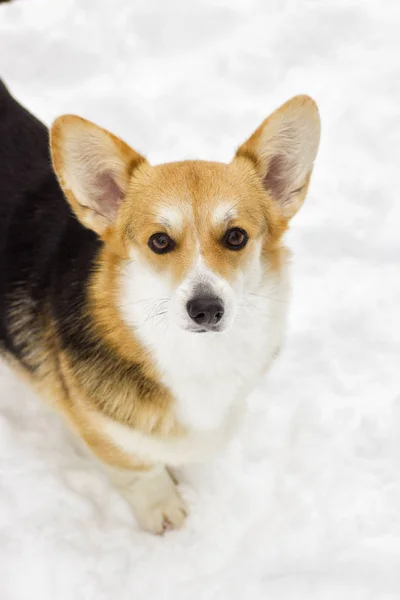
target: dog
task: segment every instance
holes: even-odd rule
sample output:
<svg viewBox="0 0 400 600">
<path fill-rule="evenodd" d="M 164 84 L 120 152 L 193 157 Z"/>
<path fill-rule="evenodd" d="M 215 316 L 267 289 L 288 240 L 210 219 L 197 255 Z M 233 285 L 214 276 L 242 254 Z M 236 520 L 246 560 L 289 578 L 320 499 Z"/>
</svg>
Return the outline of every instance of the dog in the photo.
<svg viewBox="0 0 400 600">
<path fill-rule="evenodd" d="M 153 166 L 140 154 L 115 135 L 76 115 L 59 116 L 49 131 L 0 85 L 0 352 L 67 421 L 97 457 L 132 508 L 140 527 L 157 534 L 182 525 L 188 512 L 169 468 L 206 460 L 224 447 L 242 421 L 246 398 L 267 371 L 282 343 L 289 290 L 288 254 L 282 239 L 288 224 L 305 199 L 320 139 L 320 118 L 315 102 L 307 96 L 296 96 L 270 115 L 238 150 L 229 164 L 201 161 L 184 161 Z"/>
</svg>

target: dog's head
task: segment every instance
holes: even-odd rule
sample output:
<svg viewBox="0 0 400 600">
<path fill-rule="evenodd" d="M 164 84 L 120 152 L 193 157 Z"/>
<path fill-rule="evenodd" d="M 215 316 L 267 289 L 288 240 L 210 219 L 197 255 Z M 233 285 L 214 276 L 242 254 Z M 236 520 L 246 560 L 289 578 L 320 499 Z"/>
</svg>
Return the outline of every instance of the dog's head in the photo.
<svg viewBox="0 0 400 600">
<path fill-rule="evenodd" d="M 292 99 L 271 115 L 238 150 L 231 164 L 189 161 L 152 166 L 140 155 L 110 133 L 79 117 L 67 115 L 56 119 L 51 131 L 51 144 L 54 167 L 67 198 L 81 222 L 101 236 L 114 258 L 112 263 L 121 275 L 119 304 L 135 324 L 155 319 L 190 332 L 221 332 L 230 328 L 245 302 L 250 302 L 248 294 L 256 294 L 268 274 L 280 269 L 281 238 L 289 220 L 301 206 L 306 194 L 319 142 L 320 126 L 317 107 L 309 97 L 301 96 Z"/>
</svg>

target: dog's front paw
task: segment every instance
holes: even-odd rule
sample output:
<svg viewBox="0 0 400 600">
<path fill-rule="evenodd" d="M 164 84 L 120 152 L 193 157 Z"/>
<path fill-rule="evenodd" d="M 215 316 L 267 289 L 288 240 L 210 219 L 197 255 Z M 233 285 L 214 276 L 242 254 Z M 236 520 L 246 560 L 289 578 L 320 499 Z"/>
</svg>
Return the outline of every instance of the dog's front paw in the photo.
<svg viewBox="0 0 400 600">
<path fill-rule="evenodd" d="M 162 497 L 158 498 L 156 502 L 152 503 L 150 502 L 140 510 L 135 510 L 136 517 L 139 523 L 142 528 L 155 534 L 161 534 L 168 530 L 180 528 L 183 524 L 187 514 L 185 505 L 177 490 L 175 489 Z"/>
<path fill-rule="evenodd" d="M 139 523 L 142 528 L 155 534 L 161 534 L 170 529 L 176 529 L 181 527 L 185 520 L 187 513 L 186 506 L 177 489 L 175 484 L 165 468 L 157 470 L 153 470 L 136 476 L 130 481 L 128 485 L 119 486 L 122 494 L 130 504 Z"/>
</svg>

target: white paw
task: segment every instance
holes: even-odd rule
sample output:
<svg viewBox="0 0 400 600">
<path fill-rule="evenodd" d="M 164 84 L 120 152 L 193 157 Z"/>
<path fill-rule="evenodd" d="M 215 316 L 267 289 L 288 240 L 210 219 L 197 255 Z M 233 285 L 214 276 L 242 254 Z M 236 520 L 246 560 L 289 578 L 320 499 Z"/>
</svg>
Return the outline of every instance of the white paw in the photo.
<svg viewBox="0 0 400 600">
<path fill-rule="evenodd" d="M 135 510 L 136 517 L 141 527 L 146 530 L 156 534 L 161 534 L 168 530 L 180 528 L 183 524 L 186 518 L 186 507 L 177 490 L 173 490 L 173 492 L 160 499 L 154 504 L 150 503 L 141 510 Z"/>
<path fill-rule="evenodd" d="M 137 474 L 127 485 L 119 486 L 122 494 L 131 506 L 137 519 L 139 524 L 142 528 L 155 534 L 161 534 L 170 529 L 176 529 L 181 527 L 185 520 L 187 513 L 186 507 L 173 481 L 165 468 L 141 474 Z"/>
</svg>

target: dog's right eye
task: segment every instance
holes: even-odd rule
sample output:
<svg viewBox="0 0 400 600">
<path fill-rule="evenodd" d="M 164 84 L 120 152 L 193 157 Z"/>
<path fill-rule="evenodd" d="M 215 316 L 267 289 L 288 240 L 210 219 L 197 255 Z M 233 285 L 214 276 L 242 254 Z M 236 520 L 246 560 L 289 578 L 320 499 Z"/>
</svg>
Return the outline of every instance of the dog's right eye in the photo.
<svg viewBox="0 0 400 600">
<path fill-rule="evenodd" d="M 150 249 L 154 252 L 158 254 L 164 254 L 170 252 L 175 248 L 176 244 L 170 237 L 167 233 L 163 232 L 159 232 L 154 234 L 149 238 L 148 245 Z"/>
<path fill-rule="evenodd" d="M 248 235 L 246 231 L 238 227 L 235 227 L 228 229 L 222 239 L 222 243 L 227 249 L 235 251 L 240 250 L 247 244 L 248 240 Z"/>
</svg>

